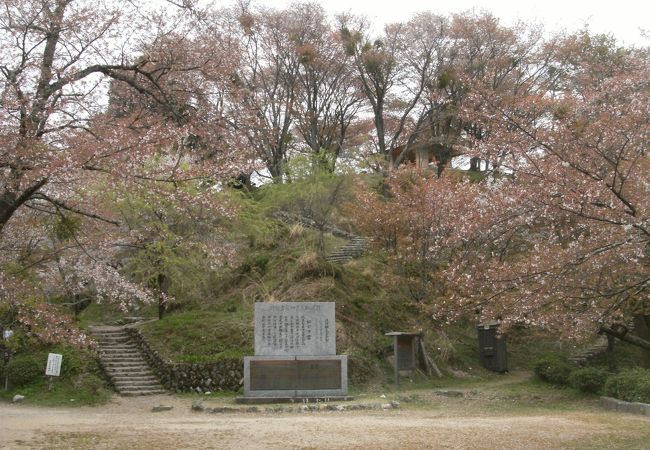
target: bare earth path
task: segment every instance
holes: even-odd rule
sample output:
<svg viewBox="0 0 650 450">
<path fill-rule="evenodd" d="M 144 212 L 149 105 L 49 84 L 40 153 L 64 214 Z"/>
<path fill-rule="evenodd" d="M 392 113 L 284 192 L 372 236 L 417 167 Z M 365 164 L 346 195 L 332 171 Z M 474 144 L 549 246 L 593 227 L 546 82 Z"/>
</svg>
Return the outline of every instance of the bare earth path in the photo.
<svg viewBox="0 0 650 450">
<path fill-rule="evenodd" d="M 603 411 L 596 408 L 570 410 L 493 410 L 462 400 L 446 399 L 433 407 L 411 406 L 398 410 L 286 413 L 243 413 L 208 414 L 190 411 L 191 399 L 168 396 L 124 398 L 115 396 L 109 404 L 97 407 L 52 408 L 0 403 L 0 448 L 57 448 L 138 449 L 213 448 L 415 448 L 513 449 L 580 448 L 650 448 L 650 418 Z M 174 410 L 157 413 L 151 412 L 152 405 L 174 405 Z"/>
</svg>

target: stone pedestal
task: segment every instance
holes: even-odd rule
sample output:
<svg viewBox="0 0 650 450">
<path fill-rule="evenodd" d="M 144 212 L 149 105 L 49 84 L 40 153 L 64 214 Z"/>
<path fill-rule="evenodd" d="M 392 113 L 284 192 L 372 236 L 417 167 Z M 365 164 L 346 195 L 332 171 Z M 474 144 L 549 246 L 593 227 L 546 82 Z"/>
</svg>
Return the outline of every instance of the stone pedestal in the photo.
<svg viewBox="0 0 650 450">
<path fill-rule="evenodd" d="M 257 356 L 244 358 L 244 393 L 246 397 L 288 397 L 292 398 L 319 397 L 339 397 L 346 396 L 348 391 L 347 374 L 347 356 L 343 355 L 333 356 L 296 356 L 292 358 L 281 356 Z"/>
</svg>

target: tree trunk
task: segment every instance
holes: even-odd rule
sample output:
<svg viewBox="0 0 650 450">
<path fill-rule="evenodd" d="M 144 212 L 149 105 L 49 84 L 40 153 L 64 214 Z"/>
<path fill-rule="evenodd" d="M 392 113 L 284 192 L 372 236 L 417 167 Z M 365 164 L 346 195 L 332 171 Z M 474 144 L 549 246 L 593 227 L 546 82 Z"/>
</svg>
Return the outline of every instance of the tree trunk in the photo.
<svg viewBox="0 0 650 450">
<path fill-rule="evenodd" d="M 644 349 L 650 352 L 650 341 L 644 339 L 637 336 L 631 335 L 625 331 L 621 331 L 609 328 L 602 326 L 600 329 L 600 333 L 605 333 L 610 336 L 612 336 L 626 342 Z"/>
<path fill-rule="evenodd" d="M 650 341 L 650 315 L 636 315 L 634 318 L 634 331 L 637 336 L 642 339 L 646 341 Z M 642 366 L 650 369 L 650 349 L 647 347 L 641 362 Z"/>
<path fill-rule="evenodd" d="M 19 193 L 4 189 L 0 194 L 0 232 L 11 218 L 18 208 L 26 202 L 47 183 L 47 178 L 42 178 L 31 185 Z"/>
<path fill-rule="evenodd" d="M 615 346 L 615 339 L 612 335 L 607 335 L 607 341 L 608 341 L 606 357 L 607 358 L 608 370 L 613 373 L 617 371 L 617 365 L 614 352 Z"/>
<path fill-rule="evenodd" d="M 167 307 L 167 303 L 166 294 L 168 290 L 169 286 L 169 278 L 165 275 L 160 273 L 157 280 L 159 289 L 158 308 L 158 316 L 159 320 L 162 320 L 166 312 Z"/>
</svg>

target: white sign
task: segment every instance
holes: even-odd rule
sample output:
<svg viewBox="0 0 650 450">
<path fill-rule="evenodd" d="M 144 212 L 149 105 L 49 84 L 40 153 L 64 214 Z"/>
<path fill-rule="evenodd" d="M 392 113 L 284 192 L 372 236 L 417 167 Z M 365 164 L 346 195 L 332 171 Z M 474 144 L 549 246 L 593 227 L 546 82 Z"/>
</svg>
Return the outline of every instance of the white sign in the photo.
<svg viewBox="0 0 650 450">
<path fill-rule="evenodd" d="M 60 376 L 61 365 L 63 356 L 61 354 L 49 353 L 48 358 L 45 375 L 54 376 Z"/>
</svg>

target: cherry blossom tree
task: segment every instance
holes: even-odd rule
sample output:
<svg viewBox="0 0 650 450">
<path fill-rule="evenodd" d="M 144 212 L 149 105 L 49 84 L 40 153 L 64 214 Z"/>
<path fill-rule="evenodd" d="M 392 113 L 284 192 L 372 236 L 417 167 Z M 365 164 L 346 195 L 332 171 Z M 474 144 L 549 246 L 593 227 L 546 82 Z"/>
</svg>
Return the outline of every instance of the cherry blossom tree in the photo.
<svg viewBox="0 0 650 450">
<path fill-rule="evenodd" d="M 224 118 L 229 104 L 223 99 L 233 90 L 232 77 L 237 59 L 228 56 L 237 49 L 220 28 L 221 14 L 216 11 L 209 20 L 196 8 L 176 8 L 161 10 L 152 5 L 129 2 L 110 4 L 88 0 L 6 0 L 0 18 L 0 72 L 2 76 L 0 126 L 0 243 L 3 249 L 0 265 L 7 286 L 21 286 L 30 275 L 43 282 L 37 298 L 50 297 L 58 284 L 71 296 L 91 285 L 98 299 L 103 297 L 126 307 L 136 300 L 151 300 L 151 293 L 123 277 L 114 243 L 134 238 L 118 217 L 116 209 L 99 200 L 101 193 L 146 189 L 175 201 L 201 205 L 220 215 L 224 208 L 209 188 L 223 179 L 249 169 L 249 159 L 241 149 L 242 142 Z M 47 231 L 50 222 L 75 223 L 70 217 L 80 217 L 83 226 L 64 239 L 54 239 Z M 31 303 L 15 299 L 25 296 L 4 292 L 0 304 L 25 307 Z"/>
<path fill-rule="evenodd" d="M 500 319 L 504 330 L 515 324 L 534 325 L 571 337 L 586 337 L 599 330 L 648 349 L 649 267 L 648 169 L 647 150 L 650 140 L 648 50 L 619 48 L 611 39 L 584 32 L 540 41 L 537 37 L 520 45 L 516 33 L 499 42 L 511 44 L 499 47 L 479 47 L 490 51 L 473 66 L 477 72 L 458 71 L 453 75 L 464 92 L 454 117 L 484 131 L 464 136 L 464 153 L 492 162 L 499 169 L 476 184 L 454 179 L 451 173 L 438 180 L 428 179 L 426 172 L 398 172 L 389 179 L 387 199 L 362 189 L 359 194 L 360 226 L 390 248 L 402 266 L 415 265 L 430 285 L 416 297 L 431 300 L 431 312 L 436 319 L 451 320 L 477 314 L 483 319 Z M 626 332 L 634 318 L 638 336 Z M 519 50 L 499 53 L 512 46 Z M 519 55 L 516 65 L 510 58 Z"/>
<path fill-rule="evenodd" d="M 649 68 L 647 50 L 618 48 L 612 40 L 584 32 L 552 43 L 557 50 L 543 54 L 552 56 L 539 62 L 552 76 L 551 83 L 539 84 L 520 95 L 505 95 L 483 81 L 473 84 L 468 114 L 490 131 L 487 136 L 474 142 L 474 147 L 482 157 L 502 153 L 501 165 L 509 175 L 493 183 L 481 209 L 484 226 L 473 238 L 483 245 L 470 247 L 447 272 L 459 288 L 458 304 L 477 309 L 485 316 L 502 319 L 506 323 L 529 323 L 555 329 L 573 336 L 599 330 L 625 338 L 625 332 L 611 328 L 613 323 L 625 327 L 633 316 L 647 328 L 649 283 L 648 246 L 650 242 L 648 210 L 648 145 L 650 141 Z M 439 312 L 451 310 L 442 305 Z"/>
</svg>

